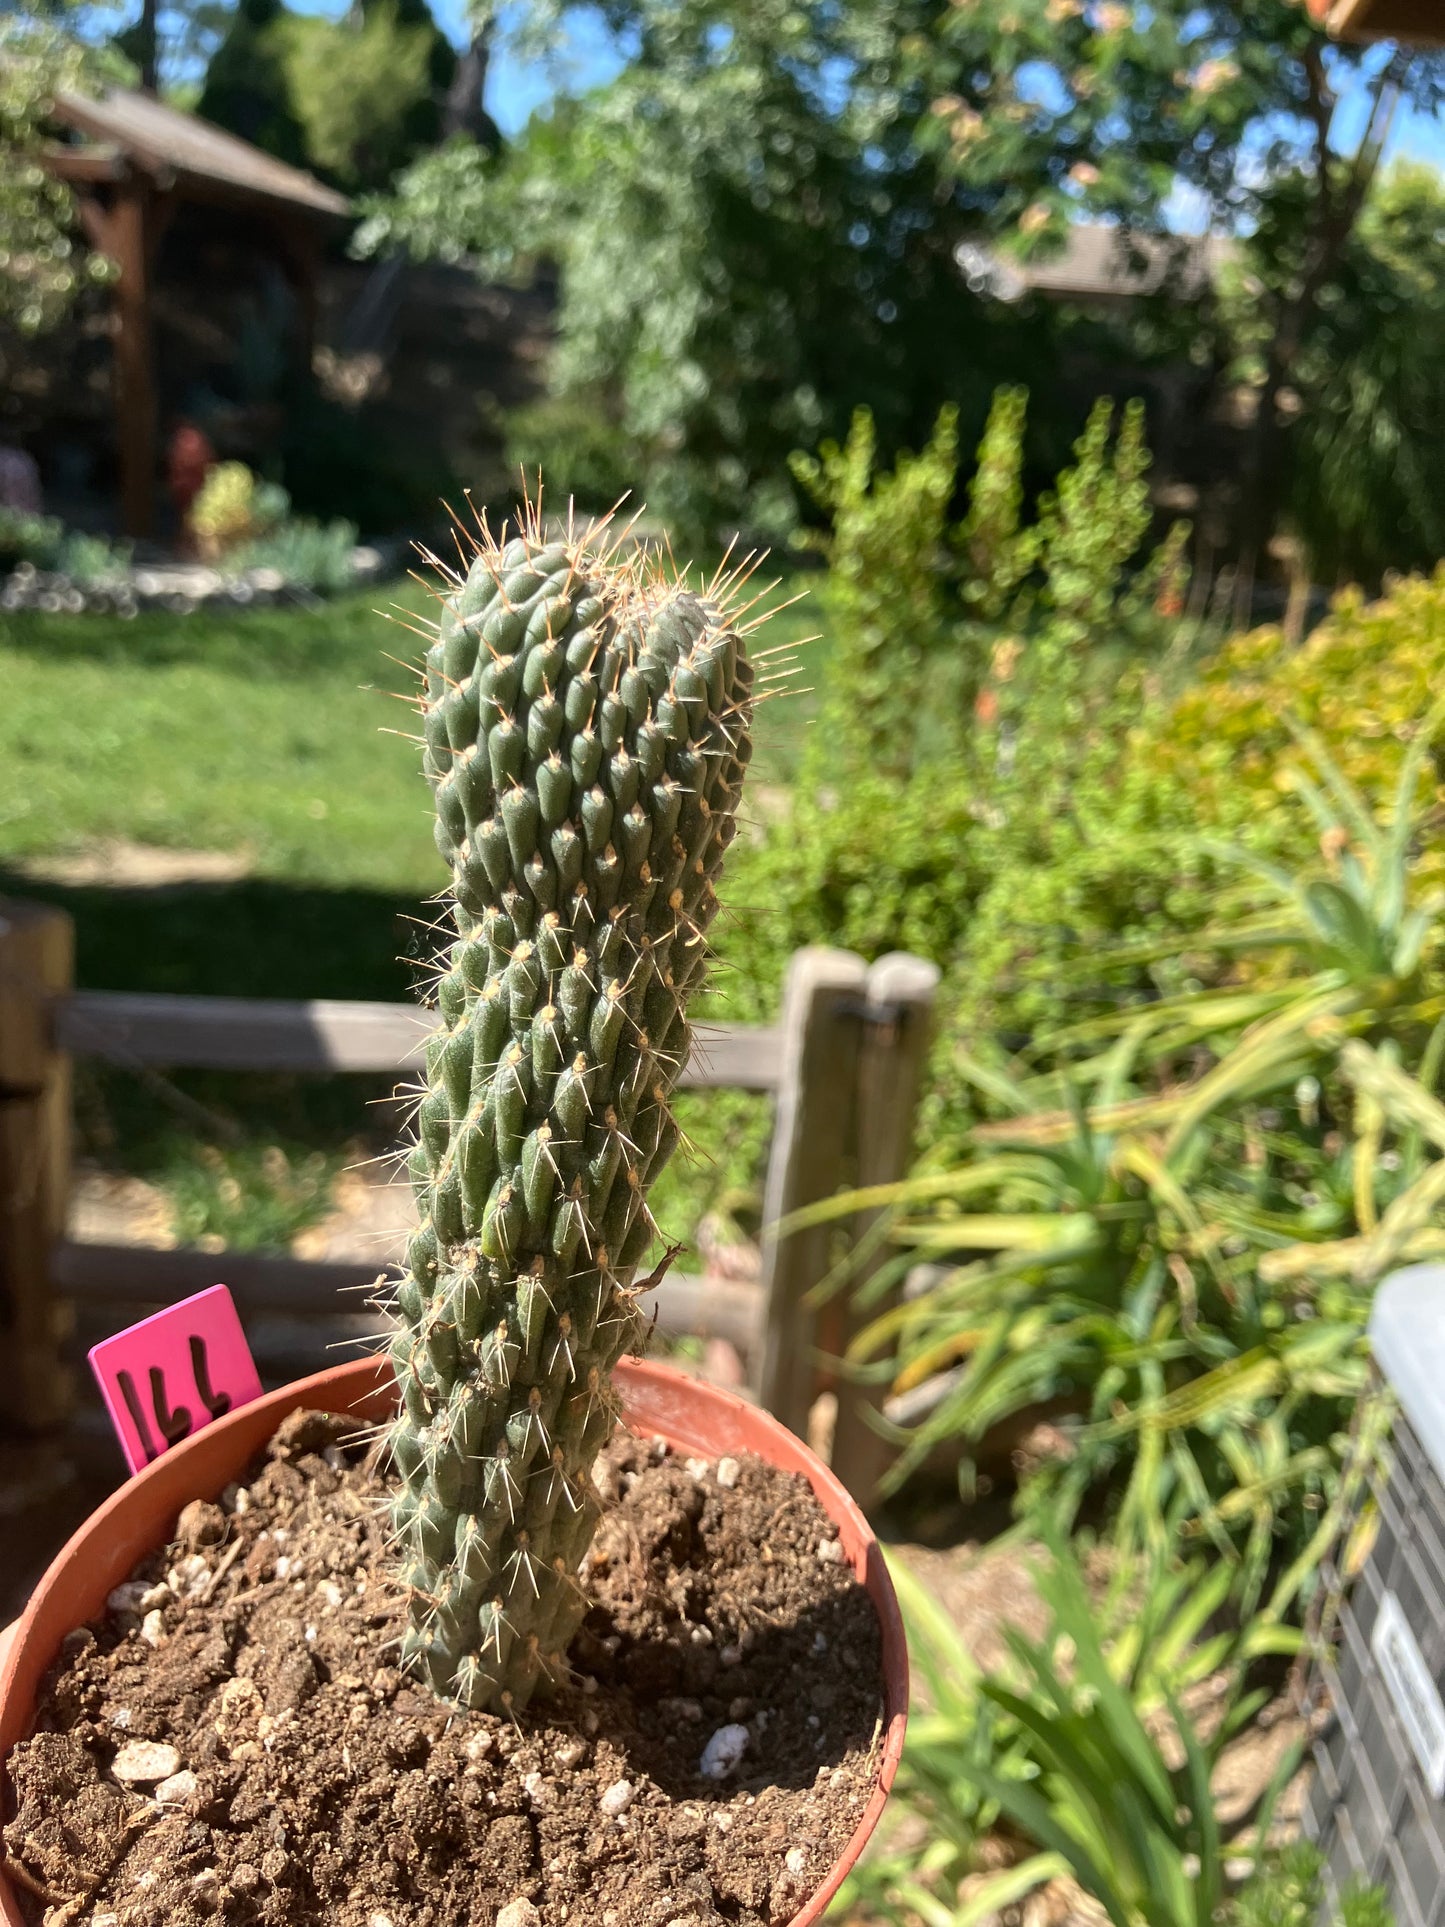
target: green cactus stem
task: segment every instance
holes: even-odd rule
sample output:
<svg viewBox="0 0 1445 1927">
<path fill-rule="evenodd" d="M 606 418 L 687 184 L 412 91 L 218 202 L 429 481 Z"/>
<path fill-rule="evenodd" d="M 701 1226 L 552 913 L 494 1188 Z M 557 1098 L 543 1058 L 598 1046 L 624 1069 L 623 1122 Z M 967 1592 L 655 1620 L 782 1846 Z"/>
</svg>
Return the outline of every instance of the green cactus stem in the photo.
<svg viewBox="0 0 1445 1927">
<path fill-rule="evenodd" d="M 686 1008 L 706 972 L 705 941 L 748 759 L 753 672 L 727 604 L 733 577 L 694 594 L 655 559 L 591 532 L 550 541 L 533 513 L 522 536 L 498 545 L 484 525 L 465 579 L 453 576 L 425 662 L 425 770 L 435 794 L 437 844 L 451 865 L 455 932 L 437 989 L 441 1024 L 431 1040 L 411 1169 L 420 1215 L 396 1298 L 400 1324 L 391 1350 L 402 1402 L 390 1441 L 400 1480 L 393 1517 L 412 1609 L 403 1657 L 443 1696 L 473 1709 L 516 1710 L 559 1665 L 587 1604 L 576 1577 L 601 1509 L 590 1471 L 617 1420 L 612 1367 L 644 1334 L 635 1273 L 655 1234 L 647 1190 L 678 1141 L 669 1100 L 690 1050 Z"/>
</svg>

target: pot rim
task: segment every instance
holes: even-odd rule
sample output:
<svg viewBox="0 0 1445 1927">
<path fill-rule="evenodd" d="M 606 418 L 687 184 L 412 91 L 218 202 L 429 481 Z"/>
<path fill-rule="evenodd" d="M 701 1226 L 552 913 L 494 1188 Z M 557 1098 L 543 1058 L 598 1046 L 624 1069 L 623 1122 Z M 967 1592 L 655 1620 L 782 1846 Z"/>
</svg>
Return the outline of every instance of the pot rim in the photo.
<svg viewBox="0 0 1445 1927">
<path fill-rule="evenodd" d="M 0 1765 L 28 1730 L 36 1692 L 67 1631 L 99 1614 L 107 1594 L 158 1541 L 157 1519 L 173 1519 L 188 1498 L 214 1498 L 265 1444 L 287 1413 L 314 1404 L 324 1409 L 376 1416 L 395 1396 L 387 1362 L 364 1358 L 294 1381 L 205 1426 L 125 1482 L 81 1525 L 47 1568 L 0 1653 Z M 769 1414 L 735 1394 L 655 1361 L 625 1360 L 614 1371 L 627 1416 L 642 1433 L 716 1457 L 728 1449 L 754 1451 L 776 1466 L 803 1474 L 838 1530 L 849 1563 L 873 1600 L 882 1638 L 882 1747 L 871 1795 L 844 1850 L 789 1927 L 814 1927 L 857 1861 L 882 1812 L 901 1758 L 908 1708 L 908 1659 L 901 1614 L 881 1546 L 852 1495 L 806 1444 Z M 26 1925 L 0 1858 L 0 1921 L 7 1927 Z"/>
</svg>

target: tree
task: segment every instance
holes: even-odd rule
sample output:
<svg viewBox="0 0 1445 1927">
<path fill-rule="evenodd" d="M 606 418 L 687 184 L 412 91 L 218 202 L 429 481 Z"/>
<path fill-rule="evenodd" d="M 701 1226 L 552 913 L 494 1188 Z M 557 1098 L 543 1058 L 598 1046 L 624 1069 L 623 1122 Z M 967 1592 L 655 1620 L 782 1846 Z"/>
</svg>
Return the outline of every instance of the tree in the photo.
<svg viewBox="0 0 1445 1927">
<path fill-rule="evenodd" d="M 364 251 L 402 243 L 417 254 L 472 259 L 485 274 L 511 274 L 545 257 L 561 268 L 562 309 L 548 387 L 569 422 L 584 401 L 615 439 L 617 472 L 644 478 L 650 507 L 697 542 L 729 525 L 774 532 L 790 526 L 797 508 L 786 465 L 791 450 L 845 429 L 854 402 L 871 404 L 886 449 L 927 427 L 949 389 L 961 391 L 972 428 L 983 416 L 993 371 L 978 365 L 980 324 L 951 257 L 949 203 L 935 166 L 906 139 L 883 54 L 859 42 L 852 17 L 827 4 L 796 6 L 785 0 L 642 0 L 607 15 L 627 60 L 612 82 L 537 118 L 509 152 L 492 160 L 475 147 L 451 147 L 409 172 L 392 201 L 374 208 L 359 240 Z M 559 10 L 536 9 L 531 31 L 555 30 Z"/>
<path fill-rule="evenodd" d="M 1323 292 L 1292 374 L 1299 407 L 1288 428 L 1291 485 L 1288 509 L 1320 579 L 1330 581 L 1352 574 L 1377 579 L 1386 568 L 1427 567 L 1445 553 L 1445 335 L 1445 185 L 1430 167 L 1398 165 L 1383 176 L 1366 202 L 1335 281 Z"/>
<path fill-rule="evenodd" d="M 196 109 L 199 116 L 253 143 L 292 165 L 305 167 L 307 159 L 305 134 L 293 103 L 286 68 L 283 26 L 287 15 L 281 0 L 239 0 L 230 28 L 211 59 Z"/>
<path fill-rule="evenodd" d="M 439 134 L 440 117 L 431 68 L 437 31 L 423 1 L 418 10 L 423 17 L 405 23 L 394 0 L 375 0 L 363 12 L 332 21 L 313 16 L 289 15 L 280 34 L 282 67 L 293 112 L 301 128 L 307 162 L 347 191 L 384 188 L 395 172 Z"/>
<path fill-rule="evenodd" d="M 70 30 L 66 8 L 16 8 L 0 12 L 0 327 L 35 336 L 58 323 L 86 283 L 108 278 L 112 268 L 104 257 L 88 253 L 75 237 L 73 200 L 69 188 L 52 176 L 43 163 L 49 102 L 62 90 L 85 88 L 106 71 L 104 60 L 89 52 Z"/>
<path fill-rule="evenodd" d="M 114 47 L 134 65 L 140 85 L 169 99 L 189 100 L 199 91 L 199 79 L 232 24 L 232 7 L 223 0 L 141 0 L 140 11 L 114 38 Z"/>
<path fill-rule="evenodd" d="M 468 46 L 455 63 L 444 101 L 441 131 L 447 139 L 463 138 L 494 154 L 502 145 L 501 132 L 486 106 L 485 99 L 497 26 L 494 7 L 478 4 L 472 10 Z"/>
<path fill-rule="evenodd" d="M 443 103 L 456 73 L 457 55 L 437 27 L 426 0 L 365 0 L 338 19 L 293 12 L 280 0 L 241 0 L 228 33 L 211 60 L 196 111 L 294 165 L 314 168 L 348 192 L 386 187 L 397 170 L 440 138 Z"/>
<path fill-rule="evenodd" d="M 1236 501 L 1236 534 L 1246 579 L 1286 490 L 1282 409 L 1319 315 L 1349 272 L 1350 248 L 1400 101 L 1434 112 L 1445 97 L 1445 55 L 1333 46 L 1297 0 L 972 0 L 940 9 L 935 31 L 920 38 L 915 54 L 932 93 L 929 138 L 993 224 L 1025 252 L 1048 246 L 1070 221 L 1088 215 L 1118 222 L 1122 248 L 1138 235 L 1167 239 L 1182 200 L 1211 231 L 1251 234 L 1257 296 L 1256 412 Z M 1364 131 L 1352 141 L 1335 106 L 1348 88 Z"/>
<path fill-rule="evenodd" d="M 1046 251 L 1080 218 L 1114 223 L 1122 250 L 1146 244 L 1184 270 L 1190 248 L 1177 226 L 1181 204 L 1212 232 L 1253 236 L 1256 411 L 1235 487 L 1233 519 L 1244 584 L 1288 489 L 1283 422 L 1316 318 L 1340 286 L 1394 106 L 1405 97 L 1427 109 L 1445 96 L 1445 56 L 1333 48 L 1297 0 L 850 0 L 606 0 L 621 73 L 532 129 L 500 166 L 473 151 L 424 161 L 391 207 L 378 209 L 367 238 L 474 258 L 491 273 L 546 254 L 561 267 L 562 309 L 551 383 L 554 400 L 572 409 L 589 394 L 658 499 L 660 474 L 669 515 L 693 523 L 708 492 L 715 520 L 769 518 L 785 508 L 781 455 L 842 429 L 855 401 L 871 405 L 885 453 L 924 435 L 940 401 L 960 400 L 965 434 L 980 426 L 988 392 L 999 380 L 1025 379 L 1050 420 L 1032 350 L 1077 324 L 969 300 L 955 257 L 967 243 Z M 1234 351 L 1225 310 L 1175 276 L 1172 312 L 1158 302 L 1147 319 L 1155 344 L 1224 368 Z M 555 45 L 572 11 L 569 0 L 534 0 L 526 29 L 532 47 Z M 1347 141 L 1334 101 L 1348 85 L 1366 123 L 1362 138 Z"/>
</svg>

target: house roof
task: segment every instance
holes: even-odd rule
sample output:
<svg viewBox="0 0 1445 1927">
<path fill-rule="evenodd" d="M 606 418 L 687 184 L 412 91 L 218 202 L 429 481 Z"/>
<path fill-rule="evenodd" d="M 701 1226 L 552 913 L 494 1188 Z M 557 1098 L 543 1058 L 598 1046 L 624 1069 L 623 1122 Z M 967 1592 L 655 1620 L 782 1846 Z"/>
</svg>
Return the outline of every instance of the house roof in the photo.
<svg viewBox="0 0 1445 1927">
<path fill-rule="evenodd" d="M 94 177 L 136 168 L 158 179 L 186 184 L 197 197 L 235 203 L 263 203 L 316 217 L 343 219 L 351 212 L 348 200 L 309 174 L 285 163 L 232 134 L 137 91 L 112 86 L 95 98 L 65 91 L 53 101 L 52 120 L 84 137 L 84 144 L 58 150 L 57 159 L 85 164 Z"/>
<path fill-rule="evenodd" d="M 1135 236 L 1127 245 L 1119 229 L 1094 222 L 1071 225 L 1061 249 L 1035 259 L 1015 260 L 978 244 L 965 244 L 956 251 L 957 261 L 971 287 L 1005 300 L 1017 300 L 1030 291 L 1055 300 L 1103 303 L 1125 302 L 1160 291 L 1172 269 L 1178 270 L 1184 291 L 1208 285 L 1237 248 L 1230 238 L 1218 236 L 1182 239 L 1177 245 L 1152 236 Z"/>
<path fill-rule="evenodd" d="M 1308 0 L 1310 13 L 1338 39 L 1389 39 L 1417 45 L 1445 45 L 1445 0 Z"/>
</svg>

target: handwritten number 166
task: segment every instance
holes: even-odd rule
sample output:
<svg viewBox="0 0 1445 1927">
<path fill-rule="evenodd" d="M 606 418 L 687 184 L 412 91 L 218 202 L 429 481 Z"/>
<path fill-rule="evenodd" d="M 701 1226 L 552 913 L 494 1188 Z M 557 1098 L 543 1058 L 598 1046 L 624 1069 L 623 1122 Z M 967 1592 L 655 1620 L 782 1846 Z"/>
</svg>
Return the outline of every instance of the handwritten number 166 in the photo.
<svg viewBox="0 0 1445 1927">
<path fill-rule="evenodd" d="M 196 1423 L 191 1409 L 182 1403 L 172 1407 L 161 1369 L 153 1365 L 148 1371 L 151 1408 L 156 1429 L 164 1442 L 158 1449 L 154 1444 L 135 1379 L 129 1370 L 121 1369 L 117 1374 L 118 1384 L 148 1463 L 189 1435 Z M 191 1336 L 188 1342 L 194 1382 L 201 1402 L 213 1420 L 231 1410 L 232 1401 L 228 1393 L 212 1391 L 210 1369 L 204 1338 Z"/>
</svg>

